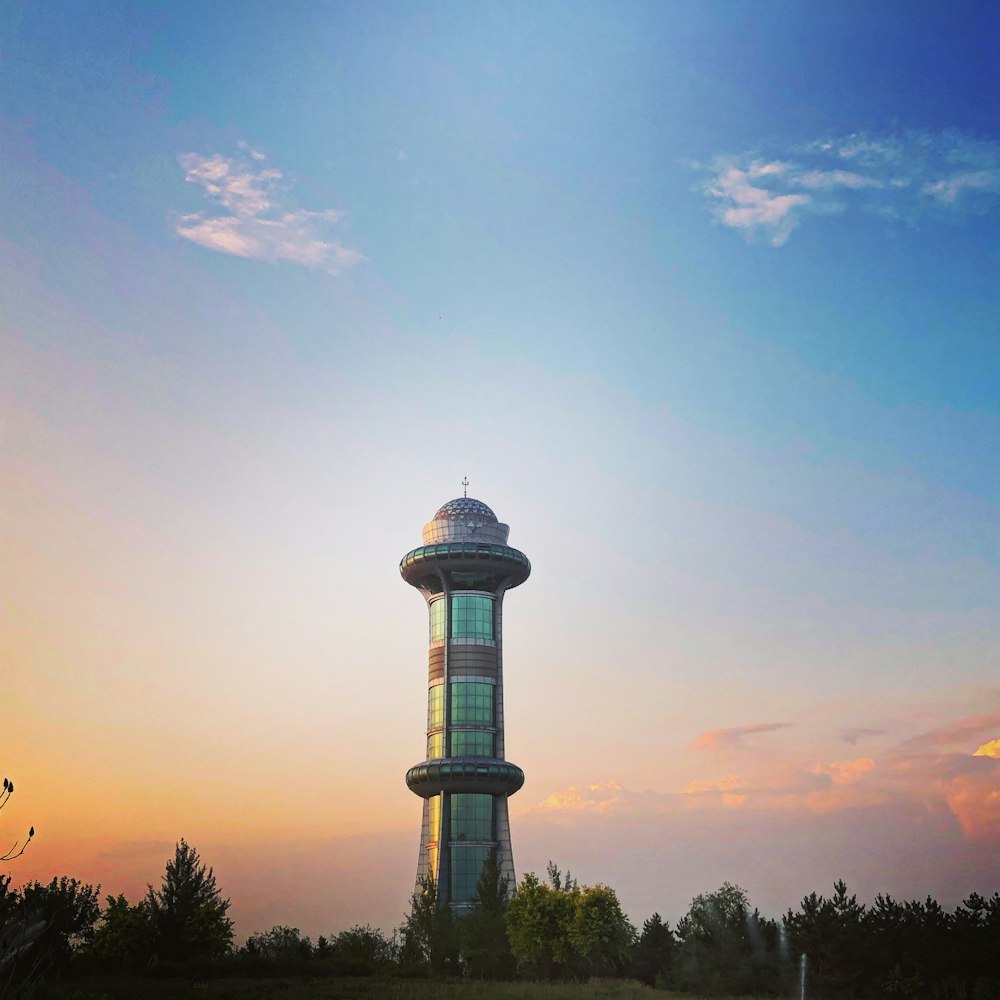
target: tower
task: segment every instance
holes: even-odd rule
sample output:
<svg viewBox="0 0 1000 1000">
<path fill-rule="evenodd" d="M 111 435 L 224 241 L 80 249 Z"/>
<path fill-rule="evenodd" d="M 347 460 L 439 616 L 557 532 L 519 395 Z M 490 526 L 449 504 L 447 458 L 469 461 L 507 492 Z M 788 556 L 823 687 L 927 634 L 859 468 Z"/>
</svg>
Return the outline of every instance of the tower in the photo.
<svg viewBox="0 0 1000 1000">
<path fill-rule="evenodd" d="M 429 613 L 428 698 L 426 760 L 407 770 L 406 785 L 424 800 L 417 880 L 430 879 L 436 882 L 439 902 L 463 913 L 475 897 L 478 880 L 490 850 L 495 848 L 502 873 L 515 885 L 507 801 L 524 783 L 523 770 L 505 759 L 502 654 L 502 603 L 506 591 L 524 582 L 530 574 L 530 562 L 523 553 L 506 545 L 510 527 L 499 522 L 492 510 L 479 500 L 465 496 L 446 502 L 423 528 L 423 545 L 406 554 L 399 565 L 404 580 L 424 594 Z"/>
</svg>

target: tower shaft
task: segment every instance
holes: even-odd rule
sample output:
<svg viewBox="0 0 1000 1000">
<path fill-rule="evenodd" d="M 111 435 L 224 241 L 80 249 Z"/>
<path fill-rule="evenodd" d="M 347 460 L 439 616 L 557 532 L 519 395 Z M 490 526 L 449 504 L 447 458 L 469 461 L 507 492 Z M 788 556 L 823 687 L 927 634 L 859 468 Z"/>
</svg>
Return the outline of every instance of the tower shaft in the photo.
<svg viewBox="0 0 1000 1000">
<path fill-rule="evenodd" d="M 502 609 L 505 592 L 523 582 L 531 571 L 526 555 L 506 545 L 509 528 L 499 523 L 492 511 L 478 500 L 465 497 L 448 502 L 424 528 L 424 545 L 406 554 L 399 567 L 405 580 L 423 592 L 429 611 L 428 700 L 425 759 L 406 772 L 407 785 L 425 800 L 416 881 L 435 881 L 440 904 L 466 911 L 475 897 L 478 880 L 490 852 L 495 850 L 501 873 L 513 888 L 514 874 L 507 801 L 523 784 L 523 771 L 506 759 L 504 746 Z"/>
</svg>

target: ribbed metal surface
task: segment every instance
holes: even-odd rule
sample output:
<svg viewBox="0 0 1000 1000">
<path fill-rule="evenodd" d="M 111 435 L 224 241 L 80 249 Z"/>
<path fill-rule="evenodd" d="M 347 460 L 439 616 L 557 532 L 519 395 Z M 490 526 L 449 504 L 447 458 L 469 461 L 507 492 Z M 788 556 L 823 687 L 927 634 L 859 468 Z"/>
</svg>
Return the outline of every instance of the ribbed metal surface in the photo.
<svg viewBox="0 0 1000 1000">
<path fill-rule="evenodd" d="M 477 521 L 498 522 L 498 520 L 494 512 L 484 503 L 474 498 L 463 497 L 451 500 L 442 506 L 434 516 L 433 520 L 458 520 L 464 522 L 470 520 Z"/>
</svg>

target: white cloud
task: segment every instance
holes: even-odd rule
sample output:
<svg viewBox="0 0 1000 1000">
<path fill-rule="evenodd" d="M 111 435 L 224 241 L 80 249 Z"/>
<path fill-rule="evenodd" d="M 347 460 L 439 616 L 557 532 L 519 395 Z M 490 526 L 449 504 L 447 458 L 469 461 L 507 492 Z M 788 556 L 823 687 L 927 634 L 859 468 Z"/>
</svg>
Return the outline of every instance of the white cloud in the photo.
<svg viewBox="0 0 1000 1000">
<path fill-rule="evenodd" d="M 765 187 L 751 182 L 756 179 L 779 176 L 784 172 L 781 164 L 775 162 L 766 164 L 753 163 L 745 170 L 733 165 L 721 166 L 716 176 L 705 185 L 706 192 L 717 199 L 716 216 L 724 225 L 745 230 L 750 235 L 762 234 L 773 246 L 781 246 L 788 238 L 798 221 L 794 210 L 810 202 L 809 196 L 801 194 L 775 194 Z"/>
<path fill-rule="evenodd" d="M 365 258 L 359 251 L 346 247 L 330 235 L 329 229 L 343 217 L 338 210 L 309 211 L 292 206 L 281 184 L 284 176 L 280 170 L 262 167 L 265 155 L 241 141 L 240 146 L 251 158 L 185 153 L 177 158 L 185 173 L 185 180 L 201 187 L 206 198 L 216 206 L 218 210 L 184 214 L 175 219 L 174 228 L 178 235 L 208 249 L 237 256 L 270 261 L 284 260 L 337 275 Z"/>
<path fill-rule="evenodd" d="M 950 178 L 927 183 L 924 187 L 924 192 L 933 196 L 945 204 L 954 204 L 964 191 L 1000 192 L 1000 169 L 993 169 L 959 173 L 954 175 Z"/>
<path fill-rule="evenodd" d="M 763 158 L 758 151 L 716 158 L 705 170 L 709 175 L 699 188 L 708 197 L 714 217 L 727 227 L 739 230 L 750 240 L 762 240 L 776 247 L 782 246 L 807 216 L 842 215 L 857 209 L 886 220 L 914 223 L 919 216 L 931 213 L 956 217 L 967 211 L 986 212 L 1000 205 L 1000 142 L 969 137 L 952 130 L 937 133 L 911 130 L 885 135 L 863 133 L 816 139 Z"/>
</svg>

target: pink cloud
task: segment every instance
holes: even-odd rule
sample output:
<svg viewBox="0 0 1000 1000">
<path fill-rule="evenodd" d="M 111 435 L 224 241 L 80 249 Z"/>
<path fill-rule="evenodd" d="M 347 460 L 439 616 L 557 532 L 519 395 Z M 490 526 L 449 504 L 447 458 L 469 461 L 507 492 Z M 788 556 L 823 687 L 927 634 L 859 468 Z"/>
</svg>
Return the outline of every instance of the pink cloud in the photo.
<svg viewBox="0 0 1000 1000">
<path fill-rule="evenodd" d="M 718 749 L 735 746 L 740 743 L 748 736 L 760 733 L 771 732 L 790 727 L 790 723 L 778 722 L 750 724 L 729 728 L 723 728 L 707 731 L 698 735 L 691 744 L 691 749 L 700 750 Z"/>
</svg>

